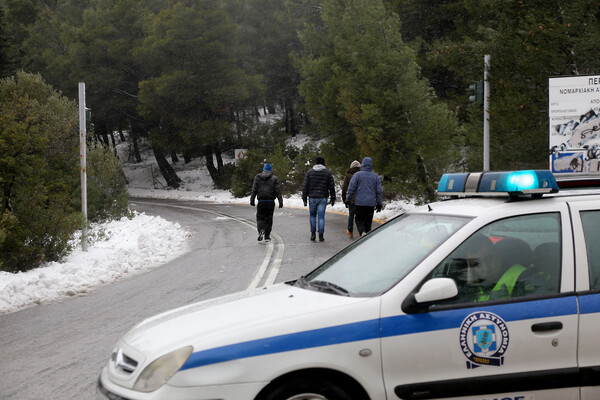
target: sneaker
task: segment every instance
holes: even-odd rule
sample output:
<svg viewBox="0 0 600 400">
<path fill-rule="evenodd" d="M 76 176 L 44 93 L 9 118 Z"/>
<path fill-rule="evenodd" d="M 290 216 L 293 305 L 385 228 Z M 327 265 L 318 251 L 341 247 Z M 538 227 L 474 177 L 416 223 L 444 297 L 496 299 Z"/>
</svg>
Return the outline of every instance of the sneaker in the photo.
<svg viewBox="0 0 600 400">
<path fill-rule="evenodd" d="M 266 242 L 270 242 L 271 240 L 271 239 L 269 235 L 265 235 L 264 241 Z"/>
<path fill-rule="evenodd" d="M 346 232 L 349 237 L 349 238 L 353 238 L 353 232 L 349 230 L 346 231 Z"/>
<path fill-rule="evenodd" d="M 315 232 L 311 232 L 310 240 L 313 241 L 315 241 L 316 237 L 316 233 Z"/>
<path fill-rule="evenodd" d="M 259 233 L 258 239 L 256 240 L 261 241 L 262 241 L 264 236 L 264 230 L 261 230 Z"/>
<path fill-rule="evenodd" d="M 323 234 L 319 234 L 319 241 L 322 242 L 325 240 Z"/>
</svg>

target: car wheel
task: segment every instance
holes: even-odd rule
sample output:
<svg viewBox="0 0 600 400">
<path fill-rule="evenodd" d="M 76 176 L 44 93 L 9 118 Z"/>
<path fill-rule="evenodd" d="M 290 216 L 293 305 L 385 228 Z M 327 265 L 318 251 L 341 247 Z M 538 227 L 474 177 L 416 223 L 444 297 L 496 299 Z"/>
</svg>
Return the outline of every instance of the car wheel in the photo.
<svg viewBox="0 0 600 400">
<path fill-rule="evenodd" d="M 267 394 L 263 400 L 351 400 L 352 397 L 348 391 L 337 384 L 322 379 L 312 378 L 306 378 L 302 379 L 297 379 L 281 383 Z"/>
</svg>

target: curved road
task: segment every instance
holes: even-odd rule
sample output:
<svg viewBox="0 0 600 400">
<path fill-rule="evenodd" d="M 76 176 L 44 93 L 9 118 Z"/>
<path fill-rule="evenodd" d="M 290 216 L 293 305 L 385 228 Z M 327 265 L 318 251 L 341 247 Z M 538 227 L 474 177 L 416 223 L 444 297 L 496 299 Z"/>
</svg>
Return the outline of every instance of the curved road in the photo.
<svg viewBox="0 0 600 400">
<path fill-rule="evenodd" d="M 0 399 L 15 399 L 32 400 L 52 398 L 73 399 L 94 398 L 96 380 L 101 369 L 105 365 L 118 338 L 142 319 L 176 307 L 246 289 L 294 279 L 308 272 L 351 242 L 345 234 L 347 216 L 330 213 L 326 215 L 325 242 L 310 242 L 307 209 L 276 208 L 274 219 L 274 234 L 270 243 L 256 241 L 255 208 L 241 205 L 212 204 L 188 201 L 137 199 L 131 198 L 131 208 L 179 223 L 192 233 L 190 251 L 160 268 L 99 288 L 85 296 L 70 298 L 58 303 L 41 305 L 0 316 Z"/>
</svg>

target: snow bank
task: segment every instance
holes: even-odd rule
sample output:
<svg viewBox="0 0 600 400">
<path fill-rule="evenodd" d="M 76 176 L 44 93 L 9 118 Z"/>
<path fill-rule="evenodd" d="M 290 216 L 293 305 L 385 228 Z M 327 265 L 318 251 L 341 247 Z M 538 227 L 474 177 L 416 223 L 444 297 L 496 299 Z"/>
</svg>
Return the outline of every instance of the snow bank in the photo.
<svg viewBox="0 0 600 400">
<path fill-rule="evenodd" d="M 106 223 L 93 225 L 89 232 L 90 242 L 87 252 L 82 252 L 80 243 L 62 263 L 52 262 L 34 270 L 15 274 L 0 271 L 0 313 L 11 312 L 24 307 L 57 300 L 65 297 L 86 294 L 94 287 L 113 282 L 121 277 L 160 266 L 182 254 L 187 250 L 187 233 L 179 224 L 169 222 L 161 218 L 142 214 L 135 214 L 132 219 L 124 218 Z"/>
</svg>

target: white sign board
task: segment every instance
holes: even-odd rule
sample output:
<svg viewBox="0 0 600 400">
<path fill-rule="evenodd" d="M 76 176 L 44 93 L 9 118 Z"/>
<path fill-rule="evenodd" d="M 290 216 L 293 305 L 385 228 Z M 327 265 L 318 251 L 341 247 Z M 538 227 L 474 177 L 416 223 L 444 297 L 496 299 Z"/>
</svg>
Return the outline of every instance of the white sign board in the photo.
<svg viewBox="0 0 600 400">
<path fill-rule="evenodd" d="M 235 162 L 236 164 L 241 160 L 245 158 L 248 150 L 246 149 L 236 149 L 234 150 Z"/>
<path fill-rule="evenodd" d="M 550 169 L 554 174 L 600 175 L 600 75 L 593 76 L 580 76 L 553 78 L 549 78 L 549 125 Z"/>
</svg>

